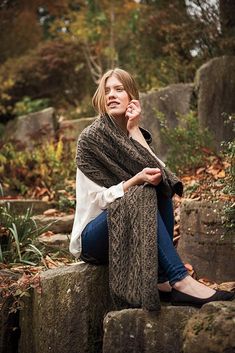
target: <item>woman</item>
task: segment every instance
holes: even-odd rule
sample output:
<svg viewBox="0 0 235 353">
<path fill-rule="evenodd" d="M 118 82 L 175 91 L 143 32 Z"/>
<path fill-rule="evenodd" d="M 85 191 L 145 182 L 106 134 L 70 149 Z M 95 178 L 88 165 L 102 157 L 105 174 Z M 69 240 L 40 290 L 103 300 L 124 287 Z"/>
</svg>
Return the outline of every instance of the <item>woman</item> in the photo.
<svg viewBox="0 0 235 353">
<path fill-rule="evenodd" d="M 173 305 L 193 305 L 199 307 L 208 302 L 212 301 L 233 299 L 234 294 L 230 292 L 216 291 L 198 282 L 189 275 L 182 262 L 173 244 L 173 228 L 174 224 L 172 202 L 171 198 L 175 192 L 182 196 L 182 184 L 165 166 L 163 162 L 155 155 L 149 146 L 151 139 L 150 133 L 139 126 L 141 118 L 141 108 L 136 83 L 129 73 L 118 68 L 105 72 L 93 97 L 93 104 L 100 116 L 94 123 L 83 131 L 78 140 L 76 189 L 77 203 L 73 229 L 71 237 L 70 248 L 71 253 L 85 261 L 97 264 L 109 264 L 111 288 L 116 295 L 136 306 L 141 305 L 149 309 L 157 309 L 159 303 L 158 298 L 158 292 L 161 299 L 169 299 Z"/>
</svg>

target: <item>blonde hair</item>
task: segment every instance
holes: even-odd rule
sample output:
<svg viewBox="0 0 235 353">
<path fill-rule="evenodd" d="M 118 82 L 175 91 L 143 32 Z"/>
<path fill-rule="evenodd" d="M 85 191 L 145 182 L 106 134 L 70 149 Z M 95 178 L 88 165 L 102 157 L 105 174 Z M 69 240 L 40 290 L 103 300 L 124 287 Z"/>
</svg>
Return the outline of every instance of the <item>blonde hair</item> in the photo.
<svg viewBox="0 0 235 353">
<path fill-rule="evenodd" d="M 131 100 L 135 99 L 139 100 L 139 94 L 138 90 L 137 85 L 133 77 L 126 71 L 119 68 L 113 68 L 115 69 L 108 70 L 102 77 L 100 81 L 96 91 L 92 99 L 92 103 L 95 110 L 101 115 L 106 113 L 107 112 L 106 107 L 105 92 L 105 88 L 106 82 L 109 77 L 114 76 L 121 82 L 125 90 L 129 96 Z"/>
</svg>

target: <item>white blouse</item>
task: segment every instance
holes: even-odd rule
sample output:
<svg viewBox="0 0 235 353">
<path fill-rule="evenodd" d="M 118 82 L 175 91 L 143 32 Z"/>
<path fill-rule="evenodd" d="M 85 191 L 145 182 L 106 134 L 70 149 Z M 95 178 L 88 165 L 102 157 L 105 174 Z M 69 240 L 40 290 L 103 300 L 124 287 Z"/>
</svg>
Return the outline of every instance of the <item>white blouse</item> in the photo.
<svg viewBox="0 0 235 353">
<path fill-rule="evenodd" d="M 116 185 L 111 186 L 110 188 L 102 187 L 98 185 L 83 174 L 81 170 L 77 167 L 76 180 L 76 203 L 75 216 L 71 235 L 69 249 L 72 254 L 77 258 L 80 256 L 81 250 L 81 234 L 83 230 L 90 221 L 94 219 L 106 209 L 108 204 L 111 203 L 116 199 L 122 197 L 124 193 L 123 185 L 124 181 Z M 156 158 L 162 166 L 166 166 L 160 159 L 155 156 Z"/>
<path fill-rule="evenodd" d="M 105 209 L 106 209 L 108 204 L 112 202 L 116 199 L 124 195 L 123 182 L 120 183 L 109 188 L 99 186 L 84 175 L 81 170 L 77 168 L 76 179 L 76 206 L 74 222 L 72 231 L 71 236 L 69 250 L 75 257 L 79 257 L 81 250 L 81 234 L 83 230 L 89 222 L 95 218 Z"/>
</svg>

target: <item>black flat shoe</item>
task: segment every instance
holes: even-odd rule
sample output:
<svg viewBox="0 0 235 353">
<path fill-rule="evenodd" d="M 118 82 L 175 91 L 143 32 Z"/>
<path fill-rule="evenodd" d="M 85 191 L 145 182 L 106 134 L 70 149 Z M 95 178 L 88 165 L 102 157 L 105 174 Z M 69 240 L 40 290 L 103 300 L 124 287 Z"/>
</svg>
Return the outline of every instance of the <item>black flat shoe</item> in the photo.
<svg viewBox="0 0 235 353">
<path fill-rule="evenodd" d="M 215 301 L 225 301 L 232 300 L 235 298 L 235 294 L 234 292 L 222 291 L 217 291 L 211 296 L 207 298 L 200 298 L 196 297 L 180 292 L 173 288 L 171 294 L 171 301 L 172 305 L 177 306 L 195 306 L 200 308 L 203 305 L 210 302 Z"/>
<path fill-rule="evenodd" d="M 159 294 L 160 301 L 165 302 L 171 302 L 172 298 L 171 293 L 172 293 L 171 291 L 169 292 L 158 290 Z"/>
</svg>

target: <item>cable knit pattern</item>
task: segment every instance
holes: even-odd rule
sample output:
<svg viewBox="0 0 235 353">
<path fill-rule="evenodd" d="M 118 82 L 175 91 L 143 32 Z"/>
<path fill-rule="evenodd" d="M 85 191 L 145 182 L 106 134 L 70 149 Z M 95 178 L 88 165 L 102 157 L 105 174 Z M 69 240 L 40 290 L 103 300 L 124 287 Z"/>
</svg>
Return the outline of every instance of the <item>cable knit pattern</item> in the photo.
<svg viewBox="0 0 235 353">
<path fill-rule="evenodd" d="M 162 181 L 157 187 L 147 184 L 132 187 L 120 198 L 111 203 L 108 208 L 109 252 L 109 277 L 111 294 L 136 307 L 141 307 L 151 310 L 160 310 L 160 304 L 157 287 L 158 258 L 157 253 L 157 226 L 156 222 L 157 204 L 157 193 L 162 193 L 171 197 L 175 192 L 181 196 L 183 191 L 183 186 L 177 177 L 166 168 L 163 168 L 153 155 L 137 141 L 127 136 L 113 121 L 107 114 L 97 119 L 81 133 L 78 140 L 76 161 L 79 168 L 86 176 L 101 186 L 110 187 L 132 177 L 146 167 L 160 168 L 162 173 Z"/>
</svg>

